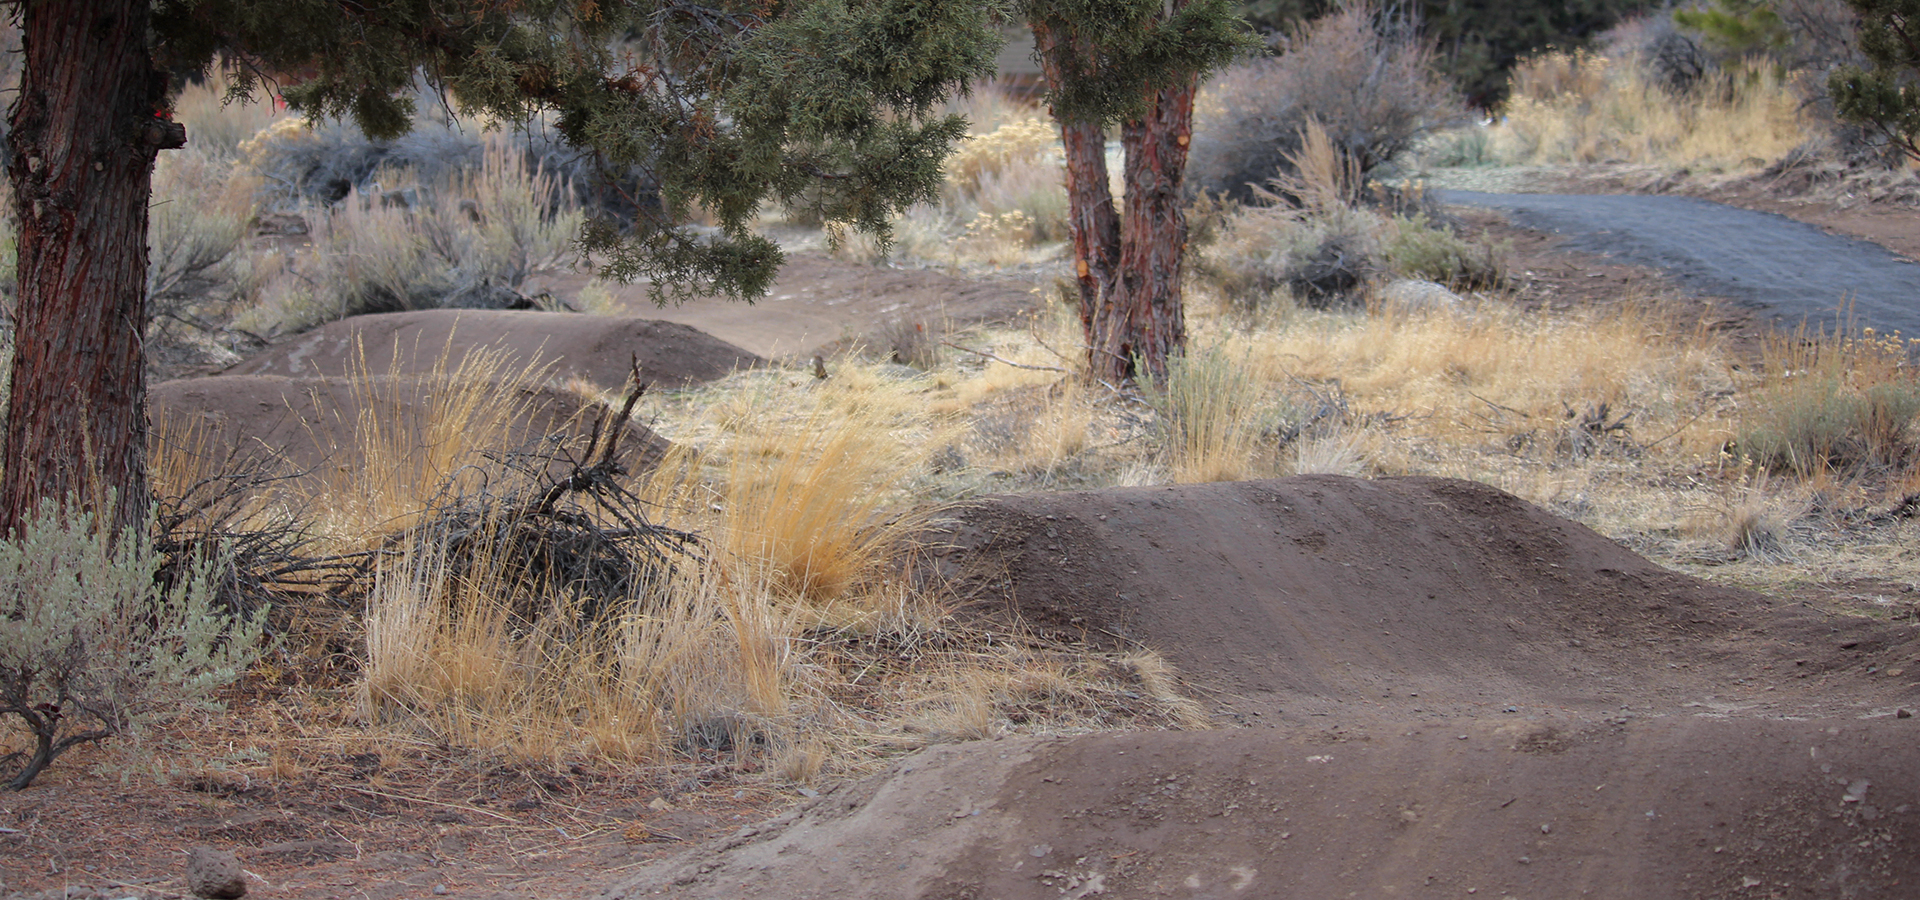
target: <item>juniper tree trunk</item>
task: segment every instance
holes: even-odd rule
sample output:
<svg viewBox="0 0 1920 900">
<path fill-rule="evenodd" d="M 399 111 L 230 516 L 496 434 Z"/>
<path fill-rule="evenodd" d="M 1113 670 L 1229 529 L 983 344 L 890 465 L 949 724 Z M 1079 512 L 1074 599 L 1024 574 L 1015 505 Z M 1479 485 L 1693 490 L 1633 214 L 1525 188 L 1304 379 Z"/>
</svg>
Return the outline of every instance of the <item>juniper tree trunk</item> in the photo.
<svg viewBox="0 0 1920 900">
<path fill-rule="evenodd" d="M 1089 335 L 1092 346 L 1112 359 L 1122 357 L 1144 364 L 1155 379 L 1165 378 L 1167 359 L 1185 348 L 1186 338 L 1181 280 L 1188 232 L 1182 193 L 1196 86 L 1190 78 L 1184 84 L 1160 90 L 1145 117 L 1123 124 L 1122 141 L 1125 152 L 1125 213 L 1122 224 L 1119 284 L 1108 302 L 1101 307 Z"/>
<path fill-rule="evenodd" d="M 1102 308 L 1103 298 L 1111 297 L 1120 272 L 1121 224 L 1110 193 L 1104 127 L 1097 123 L 1067 123 L 1062 126 L 1069 208 L 1069 222 L 1079 294 L 1079 312 L 1088 348 L 1097 346 L 1094 341 L 1096 312 Z M 1089 349 L 1096 377 L 1108 378 L 1113 367 L 1102 367 Z M 1121 356 L 1115 359 L 1124 364 L 1128 357 Z"/>
<path fill-rule="evenodd" d="M 1070 231 L 1074 248 L 1080 312 L 1091 377 L 1115 383 L 1134 377 L 1136 365 L 1144 365 L 1154 377 L 1164 376 L 1168 357 L 1186 345 L 1180 282 L 1187 232 L 1181 194 L 1190 138 L 1195 81 L 1192 77 L 1154 94 L 1146 114 L 1123 125 L 1125 217 L 1118 216 L 1109 186 L 1104 127 L 1098 123 L 1060 119 L 1067 174 Z M 1068 36 L 1048 29 L 1043 21 L 1034 21 L 1036 45 L 1049 86 L 1058 87 L 1066 76 L 1060 63 Z"/>
<path fill-rule="evenodd" d="M 146 319 L 147 231 L 152 168 L 159 149 L 184 145 L 184 129 L 164 118 L 166 82 L 148 54 L 148 0 L 27 0 L 21 5 L 25 70 L 11 116 L 9 176 L 18 218 L 18 297 L 15 311 L 15 352 L 4 443 L 4 476 L 0 478 L 0 536 L 13 534 L 32 518 L 43 498 L 78 502 L 116 530 L 142 520 L 148 500 L 142 334 Z"/>
</svg>

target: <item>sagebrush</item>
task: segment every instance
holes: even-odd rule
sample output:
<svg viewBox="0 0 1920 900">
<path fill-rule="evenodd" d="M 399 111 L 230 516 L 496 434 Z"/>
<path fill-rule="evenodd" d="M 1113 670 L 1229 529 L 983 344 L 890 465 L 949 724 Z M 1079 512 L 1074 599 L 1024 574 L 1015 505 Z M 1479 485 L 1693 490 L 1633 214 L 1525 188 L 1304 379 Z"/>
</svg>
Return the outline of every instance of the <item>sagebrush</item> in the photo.
<svg viewBox="0 0 1920 900">
<path fill-rule="evenodd" d="M 25 728 L 30 746 L 0 754 L 10 788 L 24 790 L 53 759 L 77 745 L 118 735 L 138 735 L 144 728 L 184 713 L 216 706 L 216 693 L 240 678 L 255 657 L 261 634 L 261 616 L 236 620 L 215 607 L 213 585 L 216 560 L 201 560 L 167 586 L 155 583 L 162 562 L 140 528 L 114 534 L 76 504 L 67 512 L 49 500 L 17 540 L 0 542 L 0 713 Z"/>
</svg>

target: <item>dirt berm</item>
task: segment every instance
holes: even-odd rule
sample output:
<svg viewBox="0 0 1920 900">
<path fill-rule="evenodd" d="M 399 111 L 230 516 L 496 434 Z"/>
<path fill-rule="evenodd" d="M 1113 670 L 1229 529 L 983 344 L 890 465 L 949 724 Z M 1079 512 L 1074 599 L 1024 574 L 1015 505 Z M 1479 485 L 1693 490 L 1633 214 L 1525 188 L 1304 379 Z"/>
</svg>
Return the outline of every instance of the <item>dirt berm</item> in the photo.
<svg viewBox="0 0 1920 900">
<path fill-rule="evenodd" d="M 227 370 L 227 374 L 339 379 L 364 375 L 405 377 L 456 371 L 469 353 L 480 349 L 501 353 L 503 370 L 494 376 L 505 379 L 532 369 L 560 382 L 576 378 L 604 392 L 623 390 L 636 357 L 644 380 L 662 387 L 681 387 L 710 381 L 764 363 L 760 357 L 690 326 L 652 319 L 527 311 L 433 310 L 357 316 L 332 322 L 281 343 Z"/>
<path fill-rule="evenodd" d="M 1101 644 L 1151 646 L 1175 663 L 1224 726 L 1216 731 L 1009 739 L 929 748 L 870 781 L 841 786 L 787 817 L 643 870 L 606 897 L 970 898 L 1148 897 L 1907 898 L 1920 896 L 1920 725 L 1903 710 L 1920 707 L 1920 643 L 1911 624 L 1834 616 L 1665 571 L 1589 530 L 1481 484 L 1432 478 L 1359 480 L 1317 476 L 1276 481 L 987 498 L 945 529 L 941 561 L 981 599 L 968 614 L 1008 615 Z"/>
</svg>

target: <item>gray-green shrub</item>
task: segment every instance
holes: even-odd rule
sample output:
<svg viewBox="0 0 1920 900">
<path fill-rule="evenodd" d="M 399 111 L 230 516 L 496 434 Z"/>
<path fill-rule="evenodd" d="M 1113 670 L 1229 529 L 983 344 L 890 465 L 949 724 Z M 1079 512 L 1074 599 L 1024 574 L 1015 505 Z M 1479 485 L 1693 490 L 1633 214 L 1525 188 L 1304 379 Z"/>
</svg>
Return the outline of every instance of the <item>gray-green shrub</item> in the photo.
<svg viewBox="0 0 1920 900">
<path fill-rule="evenodd" d="M 217 609 L 213 599 L 214 561 L 203 561 L 169 587 L 155 583 L 161 561 L 139 529 L 112 536 L 90 515 L 76 510 L 64 515 L 50 502 L 15 541 L 0 541 L 0 721 L 17 720 L 29 736 L 31 747 L 0 755 L 0 775 L 9 789 L 24 789 L 57 756 L 79 744 L 119 735 L 137 736 L 145 728 L 186 712 L 216 707 L 215 692 L 235 682 L 255 658 L 262 631 L 261 616 L 238 620 Z"/>
</svg>

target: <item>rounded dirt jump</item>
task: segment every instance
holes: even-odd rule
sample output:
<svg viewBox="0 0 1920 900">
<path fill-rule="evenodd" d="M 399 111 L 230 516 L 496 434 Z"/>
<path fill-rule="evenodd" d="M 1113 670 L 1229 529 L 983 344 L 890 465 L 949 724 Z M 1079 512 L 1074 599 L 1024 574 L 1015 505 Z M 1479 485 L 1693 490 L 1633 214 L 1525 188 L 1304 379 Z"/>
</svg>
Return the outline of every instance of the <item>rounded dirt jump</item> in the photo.
<svg viewBox="0 0 1920 900">
<path fill-rule="evenodd" d="M 1011 739 L 932 747 L 865 781 L 841 786 L 782 818 L 643 870 L 605 896 L 852 898 L 1330 898 L 1334 897 L 1905 898 L 1920 896 L 1920 719 L 1920 634 L 1909 624 L 1839 617 L 1666 571 L 1583 527 L 1479 483 L 1429 478 L 1366 480 L 1313 476 L 1273 481 L 987 498 L 959 514 L 937 539 L 942 566 L 978 599 L 971 614 L 1019 617 L 1042 630 L 1102 645 L 1151 647 L 1171 660 L 1226 727 L 1216 730 Z"/>
<path fill-rule="evenodd" d="M 533 370 L 560 381 L 578 379 L 602 391 L 621 391 L 627 384 L 636 359 L 643 380 L 663 387 L 683 387 L 718 379 L 736 370 L 761 365 L 764 361 L 758 356 L 688 325 L 651 319 L 526 311 L 435 310 L 358 316 L 332 322 L 288 340 L 227 370 L 226 374 L 340 379 L 357 376 L 416 376 L 457 370 L 467 354 L 480 349 L 502 353 L 503 376 Z"/>
<path fill-rule="evenodd" d="M 244 468 L 251 463 L 265 463 L 271 471 L 308 472 L 327 465 L 352 470 L 366 467 L 357 434 L 371 415 L 391 434 L 427 433 L 429 420 L 435 415 L 436 401 L 431 381 L 416 379 L 289 378 L 259 375 L 222 375 L 164 382 L 149 389 L 149 411 L 164 439 L 186 439 L 194 445 L 177 448 L 189 453 L 210 455 L 224 472 Z M 573 445 L 583 443 L 602 407 L 574 392 L 541 386 L 502 384 L 497 390 L 516 392 L 519 414 L 495 451 L 513 451 L 559 438 Z M 666 454 L 668 443 L 639 423 L 628 422 L 617 444 L 631 469 L 650 468 Z"/>
</svg>

